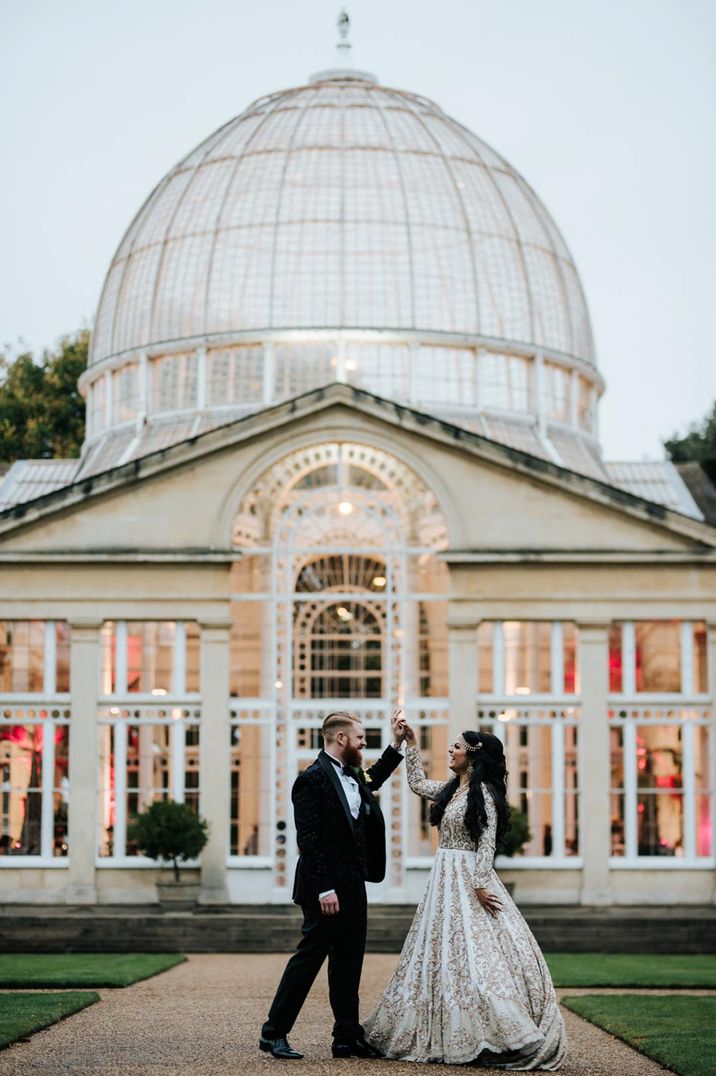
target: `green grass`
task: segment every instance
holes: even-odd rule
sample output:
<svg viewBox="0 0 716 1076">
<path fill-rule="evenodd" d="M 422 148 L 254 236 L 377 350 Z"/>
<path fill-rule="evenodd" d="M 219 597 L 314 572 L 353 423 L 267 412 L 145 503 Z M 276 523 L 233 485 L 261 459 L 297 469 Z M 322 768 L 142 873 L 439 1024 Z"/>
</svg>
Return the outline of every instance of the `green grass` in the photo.
<svg viewBox="0 0 716 1076">
<path fill-rule="evenodd" d="M 57 1022 L 64 1017 L 71 1015 L 100 1000 L 98 993 L 85 991 L 75 991 L 49 994 L 26 993 L 16 994 L 0 993 L 0 1048 L 7 1046 Z"/>
<path fill-rule="evenodd" d="M 89 987 L 124 987 L 162 972 L 186 960 L 184 956 L 177 954 L 40 954 L 0 954 L 0 987 L 66 988 Z"/>
<path fill-rule="evenodd" d="M 705 996 L 583 995 L 585 996 L 563 998 L 562 1003 L 574 1012 L 619 1038 L 654 1060 L 670 1068 L 681 1076 L 713 1076 L 716 1039 L 716 996 Z"/>
<path fill-rule="evenodd" d="M 716 988 L 716 955 L 629 954 L 552 953 L 545 954 L 555 985 L 561 987 L 694 988 Z"/>
</svg>

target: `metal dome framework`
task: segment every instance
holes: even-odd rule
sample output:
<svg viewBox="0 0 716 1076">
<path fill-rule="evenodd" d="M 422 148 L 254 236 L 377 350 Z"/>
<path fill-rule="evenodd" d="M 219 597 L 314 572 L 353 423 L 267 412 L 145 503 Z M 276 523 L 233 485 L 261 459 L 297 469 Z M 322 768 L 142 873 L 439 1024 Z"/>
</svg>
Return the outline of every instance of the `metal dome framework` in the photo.
<svg viewBox="0 0 716 1076">
<path fill-rule="evenodd" d="M 202 143 L 160 182 L 130 225 L 107 274 L 97 314 L 89 368 L 81 383 L 88 400 L 88 436 L 83 471 L 93 472 L 170 444 L 239 415 L 339 379 L 431 412 L 576 469 L 602 474 L 596 432 L 596 403 L 604 385 L 597 370 L 586 303 L 574 263 L 552 218 L 523 178 L 491 148 L 425 98 L 381 86 L 360 72 L 326 72 L 311 84 L 260 99 Z"/>
</svg>

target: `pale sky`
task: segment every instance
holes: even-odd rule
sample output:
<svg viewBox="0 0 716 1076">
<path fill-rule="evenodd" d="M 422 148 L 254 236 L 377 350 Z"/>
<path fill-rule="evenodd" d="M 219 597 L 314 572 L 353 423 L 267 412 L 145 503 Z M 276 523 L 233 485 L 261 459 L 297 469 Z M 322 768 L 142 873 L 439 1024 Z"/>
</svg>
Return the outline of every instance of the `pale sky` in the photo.
<svg viewBox="0 0 716 1076">
<path fill-rule="evenodd" d="M 425 95 L 500 151 L 534 187 L 560 226 L 576 261 L 587 294 L 606 391 L 600 406 L 601 435 L 607 459 L 661 457 L 661 439 L 704 415 L 716 397 L 716 0 L 357 0 L 346 5 L 353 21 L 354 64 L 375 72 L 382 83 Z M 84 324 L 90 324 L 112 254 L 137 208 L 163 175 L 196 144 L 262 94 L 304 82 L 313 71 L 334 65 L 335 22 L 340 4 L 332 0 L 254 2 L 227 0 L 0 0 L 0 144 L 4 166 L 0 170 L 0 341 L 14 344 L 21 338 L 37 351 Z"/>
</svg>

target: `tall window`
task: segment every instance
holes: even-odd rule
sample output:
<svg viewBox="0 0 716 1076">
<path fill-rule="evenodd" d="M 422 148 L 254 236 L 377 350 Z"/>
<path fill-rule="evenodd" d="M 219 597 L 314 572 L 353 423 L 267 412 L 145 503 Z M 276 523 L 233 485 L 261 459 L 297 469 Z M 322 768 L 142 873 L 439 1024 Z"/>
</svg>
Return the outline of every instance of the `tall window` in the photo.
<svg viewBox="0 0 716 1076">
<path fill-rule="evenodd" d="M 570 371 L 560 366 L 545 362 L 543 369 L 543 394 L 545 415 L 548 419 L 566 423 L 570 421 L 572 384 Z"/>
<path fill-rule="evenodd" d="M 181 696 L 199 691 L 199 628 L 195 622 L 145 621 L 105 622 L 101 634 L 101 673 L 102 693 L 106 695 L 121 695 Z"/>
<path fill-rule="evenodd" d="M 577 631 L 573 623 L 509 621 L 481 624 L 478 631 L 478 720 L 480 727 L 498 736 L 503 741 L 509 774 L 508 796 L 512 807 L 526 815 L 530 836 L 520 855 L 566 861 L 579 853 L 579 811 L 578 744 L 580 712 L 575 695 L 578 691 Z"/>
<path fill-rule="evenodd" d="M 139 404 L 139 366 L 134 364 L 115 371 L 112 376 L 112 398 L 113 422 L 121 422 L 130 420 L 137 416 Z"/>
<path fill-rule="evenodd" d="M 221 406 L 229 404 L 257 404 L 262 402 L 264 390 L 264 350 L 262 346 L 245 346 L 209 349 L 207 353 L 207 405 L 212 406 Z"/>
<path fill-rule="evenodd" d="M 709 762 L 711 709 L 706 697 L 706 631 L 704 623 L 655 621 L 613 624 L 610 634 L 610 657 L 611 829 L 612 855 L 619 860 L 637 862 L 645 858 L 668 857 L 684 865 L 710 859 L 714 854 L 712 830 L 712 792 Z"/>
<path fill-rule="evenodd" d="M 18 695 L 31 694 L 42 694 L 49 697 L 69 692 L 69 661 L 70 639 L 68 624 L 63 621 L 7 620 L 0 622 L 0 694 Z"/>
<path fill-rule="evenodd" d="M 296 696 L 315 698 L 379 698 L 383 695 L 382 657 L 383 633 L 381 612 L 363 602 L 346 600 L 317 606 L 312 610 L 304 606 L 296 623 L 297 639 Z"/>
<path fill-rule="evenodd" d="M 477 393 L 476 356 L 474 351 L 454 348 L 443 348 L 422 346 L 412 358 L 414 395 L 417 403 L 462 407 L 475 407 Z"/>
<path fill-rule="evenodd" d="M 276 792 L 276 773 L 270 704 L 256 700 L 252 704 L 244 706 L 238 702 L 232 703 L 230 727 L 230 820 L 229 853 L 232 857 L 269 856 L 271 851 L 271 804 Z M 276 844 L 281 853 L 280 859 L 285 858 L 287 833 L 285 825 L 278 830 Z"/>
<path fill-rule="evenodd" d="M 198 810 L 200 707 L 195 697 L 199 689 L 199 628 L 195 622 L 122 621 L 105 623 L 101 635 L 101 689 L 107 700 L 99 710 L 100 773 L 98 850 L 101 857 L 117 862 L 138 855 L 131 836 L 132 818 L 156 799 L 171 798 Z"/>
<path fill-rule="evenodd" d="M 531 380 L 531 360 L 518 356 L 481 352 L 478 357 L 479 367 L 479 403 L 481 407 L 524 412 L 530 410 L 532 393 Z"/>
<path fill-rule="evenodd" d="M 131 838 L 130 827 L 134 816 L 155 801 L 168 798 L 183 802 L 198 810 L 199 782 L 199 728 L 200 708 L 196 705 L 178 705 L 139 704 L 127 706 L 115 705 L 101 707 L 99 714 L 99 856 L 117 860 L 136 856 L 138 851 Z"/>
<path fill-rule="evenodd" d="M 68 759 L 70 711 L 68 706 L 59 704 L 52 706 L 13 706 L 7 703 L 0 711 L 0 857 L 30 856 L 45 860 L 68 856 L 67 810 L 69 794 Z"/>
<path fill-rule="evenodd" d="M 153 361 L 151 365 L 151 411 L 160 412 L 189 409 L 196 407 L 198 396 L 198 355 L 194 351 L 170 355 Z"/>
</svg>

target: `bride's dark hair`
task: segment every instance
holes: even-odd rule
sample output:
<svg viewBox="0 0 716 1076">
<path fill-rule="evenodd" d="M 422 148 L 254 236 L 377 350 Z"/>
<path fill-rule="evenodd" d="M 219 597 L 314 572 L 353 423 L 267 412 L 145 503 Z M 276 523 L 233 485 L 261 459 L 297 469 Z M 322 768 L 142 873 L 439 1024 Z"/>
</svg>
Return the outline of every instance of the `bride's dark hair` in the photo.
<svg viewBox="0 0 716 1076">
<path fill-rule="evenodd" d="M 484 796 L 481 786 L 484 782 L 492 792 L 497 812 L 497 839 L 501 838 L 509 829 L 510 808 L 507 799 L 507 772 L 503 747 L 499 738 L 492 734 L 484 732 L 465 731 L 462 735 L 469 745 L 482 745 L 478 751 L 469 753 L 468 758 L 474 769 L 470 778 L 465 815 L 465 826 L 476 844 L 487 823 Z M 459 785 L 459 777 L 455 776 L 442 790 L 432 805 L 429 816 L 431 825 L 439 827 L 446 808 Z"/>
</svg>

